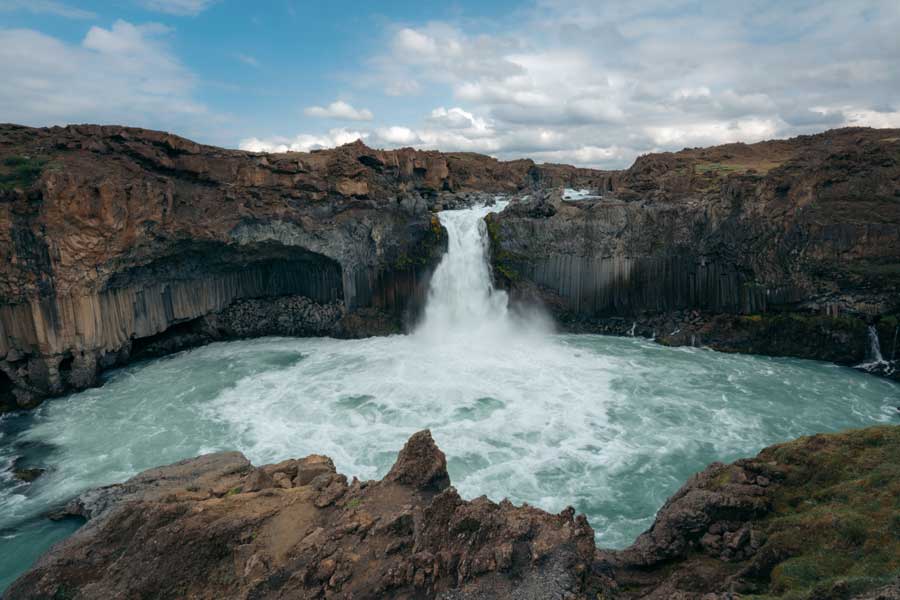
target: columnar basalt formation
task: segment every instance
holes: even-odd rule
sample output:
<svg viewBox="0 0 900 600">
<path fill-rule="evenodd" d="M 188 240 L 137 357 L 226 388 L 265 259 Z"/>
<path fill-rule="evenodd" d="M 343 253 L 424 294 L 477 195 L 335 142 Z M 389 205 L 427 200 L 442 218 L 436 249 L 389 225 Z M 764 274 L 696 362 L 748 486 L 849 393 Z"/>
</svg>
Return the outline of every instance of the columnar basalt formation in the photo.
<svg viewBox="0 0 900 600">
<path fill-rule="evenodd" d="M 499 599 L 620 600 L 643 599 L 726 600 L 756 593 L 768 598 L 893 599 L 900 597 L 900 427 L 876 427 L 842 434 L 818 435 L 768 448 L 755 457 L 726 465 L 715 463 L 689 480 L 661 509 L 652 527 L 624 551 L 597 550 L 591 526 L 570 507 L 556 516 L 535 508 L 481 498 L 462 500 L 450 484 L 445 457 L 426 430 L 411 437 L 382 481 L 346 481 L 328 457 L 314 455 L 256 468 L 237 451 L 207 455 L 141 473 L 126 482 L 85 492 L 61 512 L 89 519 L 86 525 L 46 554 L 8 589 L 3 599 L 70 598 L 196 598 Z"/>
<path fill-rule="evenodd" d="M 848 364 L 863 362 L 870 347 L 867 324 L 875 324 L 882 348 L 894 355 L 900 297 L 900 130 L 844 129 L 813 136 L 750 145 L 738 144 L 640 157 L 629 170 L 610 175 L 605 188 L 594 187 L 597 198 L 564 202 L 558 190 L 541 190 L 489 218 L 496 280 L 520 298 L 539 299 L 571 330 L 642 334 L 672 344 L 703 344 L 726 350 L 817 358 Z"/>
<path fill-rule="evenodd" d="M 434 211 L 502 193 L 514 200 L 507 210 L 490 218 L 495 278 L 519 299 L 540 300 L 570 330 L 646 335 L 671 344 L 703 344 L 726 350 L 811 357 L 852 365 L 864 361 L 872 348 L 867 326 L 874 326 L 885 361 L 872 369 L 888 374 L 897 355 L 900 279 L 900 131 L 849 128 L 791 140 L 644 156 L 626 171 L 601 171 L 520 161 L 503 162 L 477 154 L 371 149 L 359 143 L 312 153 L 258 154 L 207 147 L 166 133 L 121 127 L 88 125 L 43 129 L 2 125 L 0 133 L 0 407 L 27 407 L 46 397 L 95 384 L 99 371 L 139 355 L 151 355 L 216 339 L 267 334 L 360 336 L 397 332 L 409 327 L 421 308 L 430 274 L 446 244 Z M 560 186 L 590 188 L 599 198 L 568 203 L 560 198 Z"/>
<path fill-rule="evenodd" d="M 470 192 L 514 192 L 531 181 L 532 161 L 501 162 L 479 155 L 402 150 L 383 152 L 355 143 L 329 151 L 264 155 L 203 146 L 166 133 L 120 127 L 82 126 L 42 129 L 0 125 L 0 341 L 0 404 L 25 407 L 42 398 L 93 384 L 100 369 L 128 360 L 132 346 L 166 348 L 159 336 L 174 335 L 169 347 L 234 335 L 310 332 L 349 336 L 398 331 L 409 324 L 421 306 L 429 274 L 445 247 L 440 225 L 428 209 L 439 196 Z M 219 315 L 235 303 L 250 299 L 270 317 L 266 326 L 234 322 L 240 311 Z M 306 299 L 302 313 L 291 312 L 298 304 L 271 300 L 290 297 Z M 305 314 L 312 319 L 308 327 L 297 320 Z"/>
</svg>

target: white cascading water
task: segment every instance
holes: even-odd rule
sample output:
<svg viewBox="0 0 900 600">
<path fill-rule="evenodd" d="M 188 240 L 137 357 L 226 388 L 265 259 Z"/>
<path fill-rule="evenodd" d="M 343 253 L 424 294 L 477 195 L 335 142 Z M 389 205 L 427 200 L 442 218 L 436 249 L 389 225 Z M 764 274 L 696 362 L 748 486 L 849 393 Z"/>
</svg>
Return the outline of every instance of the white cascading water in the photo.
<svg viewBox="0 0 900 600">
<path fill-rule="evenodd" d="M 479 206 L 466 210 L 442 211 L 438 216 L 448 235 L 448 249 L 431 280 L 423 321 L 415 333 L 429 343 L 438 343 L 451 337 L 459 338 L 477 335 L 482 341 L 489 342 L 494 335 L 509 332 L 508 298 L 506 292 L 493 289 L 487 257 L 489 243 L 484 218 L 489 213 L 501 211 L 508 203 L 499 201 L 492 206 Z"/>
<path fill-rule="evenodd" d="M 874 326 L 870 325 L 868 328 L 868 339 L 869 343 L 868 354 L 866 364 L 875 365 L 880 364 L 885 362 L 881 352 L 880 344 L 877 331 Z"/>
</svg>

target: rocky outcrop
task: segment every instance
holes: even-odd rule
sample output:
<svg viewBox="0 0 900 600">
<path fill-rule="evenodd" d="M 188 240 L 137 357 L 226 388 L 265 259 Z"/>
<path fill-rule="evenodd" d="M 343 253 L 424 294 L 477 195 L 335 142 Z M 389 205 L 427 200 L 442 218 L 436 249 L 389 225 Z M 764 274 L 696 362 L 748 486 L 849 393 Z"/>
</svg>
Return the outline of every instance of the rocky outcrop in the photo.
<svg viewBox="0 0 900 600">
<path fill-rule="evenodd" d="M 738 461 L 730 465 L 714 464 L 688 481 L 660 510 L 652 527 L 624 552 L 598 551 L 597 560 L 606 574 L 607 598 L 734 598 L 758 594 L 768 597 L 840 599 L 859 598 L 900 598 L 900 507 L 900 427 L 895 426 L 808 437 L 766 449 L 755 458 Z"/>
<path fill-rule="evenodd" d="M 463 501 L 450 485 L 445 458 L 426 430 L 412 436 L 382 481 L 348 482 L 327 457 L 314 455 L 257 468 L 236 451 L 207 455 L 141 473 L 125 483 L 92 490 L 69 503 L 62 514 L 82 516 L 88 523 L 48 552 L 4 594 L 5 599 L 59 598 L 294 598 L 589 599 L 734 599 L 746 594 L 771 598 L 898 599 L 900 543 L 900 427 L 878 427 L 838 434 L 818 435 L 767 448 L 756 457 L 726 465 L 715 463 L 689 480 L 660 510 L 652 527 L 624 551 L 596 550 L 591 526 L 570 508 L 557 515 L 503 501 L 498 504 L 485 498 Z"/>
<path fill-rule="evenodd" d="M 455 203 L 473 193 L 511 193 L 540 178 L 532 161 L 501 162 L 482 155 L 397 150 L 376 151 L 356 142 L 333 150 L 308 153 L 256 154 L 204 146 L 166 133 L 123 127 L 80 126 L 40 129 L 0 124 L 0 405 L 28 407 L 42 398 L 94 384 L 99 370 L 128 360 L 134 347 L 176 348 L 188 343 L 237 335 L 312 333 L 351 336 L 400 331 L 414 321 L 423 301 L 429 274 L 444 250 L 443 230 L 429 209 Z M 300 298 L 304 301 L 272 301 L 281 298 Z"/>
<path fill-rule="evenodd" d="M 313 456 L 255 468 L 239 453 L 212 454 L 143 473 L 124 483 L 89 492 L 67 506 L 67 511 L 90 519 L 84 527 L 45 556 L 7 591 L 5 599 L 56 597 L 77 598 L 149 597 L 160 598 L 435 598 L 456 599 L 507 598 L 586 598 L 588 569 L 593 559 L 593 532 L 583 517 L 575 518 L 572 509 L 555 516 L 530 507 L 491 502 L 484 497 L 464 502 L 449 484 L 445 458 L 426 430 L 411 437 L 387 477 L 378 482 L 347 481 L 326 457 Z"/>
<path fill-rule="evenodd" d="M 738 144 L 640 157 L 629 170 L 612 174 L 593 188 L 599 198 L 565 202 L 557 189 L 533 193 L 489 219 L 496 279 L 517 297 L 543 302 L 566 327 L 576 331 L 633 332 L 673 344 L 702 344 L 725 350 L 812 357 L 854 365 L 867 358 L 867 324 L 877 324 L 882 348 L 893 348 L 900 294 L 900 131 L 856 128 L 751 145 Z"/>
</svg>

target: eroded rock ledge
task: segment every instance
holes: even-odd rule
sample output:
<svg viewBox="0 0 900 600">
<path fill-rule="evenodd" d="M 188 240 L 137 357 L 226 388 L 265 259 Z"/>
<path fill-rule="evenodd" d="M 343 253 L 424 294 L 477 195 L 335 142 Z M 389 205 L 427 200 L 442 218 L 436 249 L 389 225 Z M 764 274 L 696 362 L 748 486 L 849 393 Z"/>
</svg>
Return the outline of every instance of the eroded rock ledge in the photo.
<svg viewBox="0 0 900 600">
<path fill-rule="evenodd" d="M 207 455 L 145 472 L 122 484 L 90 491 L 69 504 L 65 511 L 88 518 L 87 525 L 52 549 L 8 590 L 4 599 L 63 598 L 255 598 L 630 599 L 634 598 L 726 600 L 757 593 L 766 597 L 876 600 L 900 597 L 900 427 L 877 427 L 839 434 L 814 436 L 766 449 L 759 456 L 729 465 L 713 464 L 686 483 L 660 511 L 653 526 L 625 551 L 597 550 L 589 523 L 570 508 L 557 515 L 506 501 L 462 500 L 450 485 L 445 458 L 426 430 L 411 437 L 383 481 L 348 482 L 327 457 L 315 455 L 256 468 L 238 452 Z"/>
</svg>

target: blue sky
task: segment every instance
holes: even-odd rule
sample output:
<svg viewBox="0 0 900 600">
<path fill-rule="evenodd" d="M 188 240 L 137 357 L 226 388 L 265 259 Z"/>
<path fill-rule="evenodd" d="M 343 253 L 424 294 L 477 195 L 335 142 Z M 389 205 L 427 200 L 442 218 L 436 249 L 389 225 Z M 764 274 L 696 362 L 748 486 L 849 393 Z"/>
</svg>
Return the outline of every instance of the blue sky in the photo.
<svg viewBox="0 0 900 600">
<path fill-rule="evenodd" d="M 401 2 L 182 0 L 122 0 L 103 2 L 64 0 L 0 0 L 0 120 L 39 126 L 83 122 L 117 123 L 168 130 L 206 143 L 261 151 L 306 150 L 361 139 L 375 147 L 415 146 L 606 167 L 625 167 L 640 153 L 699 145 L 780 137 L 846 125 L 900 126 L 900 1 L 772 2 L 762 0 L 734 3 L 651 0 L 627 3 L 580 0 Z"/>
</svg>

